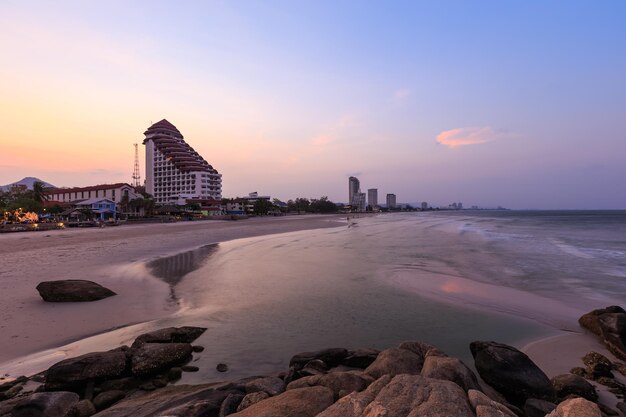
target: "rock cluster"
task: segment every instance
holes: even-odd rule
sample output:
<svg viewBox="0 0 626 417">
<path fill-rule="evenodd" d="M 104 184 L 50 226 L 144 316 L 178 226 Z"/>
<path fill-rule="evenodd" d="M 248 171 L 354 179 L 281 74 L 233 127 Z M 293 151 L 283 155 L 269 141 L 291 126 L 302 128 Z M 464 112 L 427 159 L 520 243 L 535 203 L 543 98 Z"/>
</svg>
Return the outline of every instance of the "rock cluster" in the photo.
<svg viewBox="0 0 626 417">
<path fill-rule="evenodd" d="M 626 312 L 622 307 L 616 306 L 610 306 L 603 309 L 598 309 L 584 315 L 579 320 L 579 324 L 601 338 L 601 339 L 607 347 L 616 357 L 622 360 L 626 360 Z"/>
</svg>

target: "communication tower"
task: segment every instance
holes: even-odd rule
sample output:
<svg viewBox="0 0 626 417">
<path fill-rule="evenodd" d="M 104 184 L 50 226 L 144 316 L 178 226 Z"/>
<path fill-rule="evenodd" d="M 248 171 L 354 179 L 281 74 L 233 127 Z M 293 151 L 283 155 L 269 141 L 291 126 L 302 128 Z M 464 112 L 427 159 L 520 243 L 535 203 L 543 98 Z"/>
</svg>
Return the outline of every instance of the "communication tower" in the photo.
<svg viewBox="0 0 626 417">
<path fill-rule="evenodd" d="M 140 177 L 139 164 L 138 149 L 138 145 L 136 142 L 134 145 L 135 150 L 134 165 L 134 169 L 132 177 L 132 183 L 133 187 L 139 187 L 140 185 Z"/>
</svg>

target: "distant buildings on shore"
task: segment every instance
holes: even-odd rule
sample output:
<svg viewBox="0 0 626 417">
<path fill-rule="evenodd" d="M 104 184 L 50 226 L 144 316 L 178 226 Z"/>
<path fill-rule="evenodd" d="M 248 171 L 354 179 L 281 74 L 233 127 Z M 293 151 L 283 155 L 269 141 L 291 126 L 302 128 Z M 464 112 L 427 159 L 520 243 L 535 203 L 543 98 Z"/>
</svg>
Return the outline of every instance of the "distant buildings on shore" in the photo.
<svg viewBox="0 0 626 417">
<path fill-rule="evenodd" d="M 391 193 L 390 193 L 386 195 L 386 205 L 388 209 L 392 209 L 396 208 L 396 195 Z"/>
<path fill-rule="evenodd" d="M 357 211 L 360 212 L 365 211 L 366 207 L 365 193 L 362 193 L 360 189 L 360 182 L 357 177 L 351 176 L 349 179 L 349 204 L 353 211 Z"/>
<path fill-rule="evenodd" d="M 368 189 L 368 205 L 372 207 L 372 208 L 377 207 L 378 207 L 378 189 L 374 188 L 370 189 Z"/>
<path fill-rule="evenodd" d="M 210 204 L 221 199 L 222 185 L 221 174 L 215 169 L 190 146 L 185 141 L 180 131 L 168 121 L 164 119 L 149 127 L 144 134 L 145 138 L 143 143 L 146 147 L 146 178 L 145 185 L 147 193 L 151 194 L 157 204 L 165 204 L 184 205 L 190 203 L 196 203 L 201 205 Z"/>
</svg>

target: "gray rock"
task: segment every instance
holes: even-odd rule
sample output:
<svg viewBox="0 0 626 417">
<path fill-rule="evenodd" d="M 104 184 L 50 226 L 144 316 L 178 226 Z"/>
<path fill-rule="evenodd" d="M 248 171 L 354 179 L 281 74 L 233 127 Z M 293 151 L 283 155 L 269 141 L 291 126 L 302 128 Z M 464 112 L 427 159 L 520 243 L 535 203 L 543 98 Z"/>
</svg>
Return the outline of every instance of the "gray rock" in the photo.
<svg viewBox="0 0 626 417">
<path fill-rule="evenodd" d="M 613 375 L 611 371 L 612 367 L 611 361 L 603 355 L 599 353 L 593 351 L 586 354 L 582 359 L 587 368 L 587 373 L 594 379 L 598 379 L 604 377 L 613 378 Z"/>
<path fill-rule="evenodd" d="M 246 393 L 261 392 L 265 392 L 270 396 L 274 396 L 279 394 L 285 391 L 285 384 L 283 380 L 277 377 L 266 377 L 262 378 L 258 378 L 246 383 L 245 386 Z"/>
<path fill-rule="evenodd" d="M 317 417 L 360 417 L 363 413 L 365 409 L 376 397 L 380 392 L 392 379 L 392 375 L 384 375 L 384 376 L 371 383 L 367 389 L 361 392 L 355 392 L 341 398 Z"/>
<path fill-rule="evenodd" d="M 365 373 L 375 378 L 377 378 L 387 374 L 391 375 L 406 374 L 419 374 L 421 371 L 423 363 L 423 358 L 408 350 L 395 348 L 391 348 L 382 351 L 371 365 L 366 368 Z"/>
<path fill-rule="evenodd" d="M 304 377 L 292 382 L 287 386 L 287 390 L 315 386 L 323 386 L 332 390 L 335 401 L 336 400 L 353 392 L 358 392 L 363 390 L 369 385 L 369 381 L 355 374 L 346 372 L 332 372 L 334 373 Z"/>
<path fill-rule="evenodd" d="M 206 331 L 206 328 L 186 326 L 182 327 L 172 327 L 161 329 L 140 335 L 135 340 L 132 347 L 138 347 L 145 343 L 191 343 Z"/>
<path fill-rule="evenodd" d="M 314 417 L 327 408 L 333 403 L 333 396 L 332 391 L 324 387 L 317 386 L 312 387 L 289 390 L 277 396 L 268 398 L 232 415 L 234 417 Z"/>
<path fill-rule="evenodd" d="M 270 397 L 270 395 L 262 390 L 257 392 L 253 392 L 248 394 L 243 397 L 240 403 L 237 408 L 237 411 L 242 411 L 256 403 L 261 401 Z"/>
<path fill-rule="evenodd" d="M 109 407 L 122 399 L 126 396 L 125 392 L 120 390 L 115 390 L 111 391 L 105 391 L 98 394 L 93 400 L 93 404 L 97 410 L 102 410 Z"/>
<path fill-rule="evenodd" d="M 623 360 L 626 360 L 626 312 L 622 312 L 618 313 L 609 313 L 598 316 L 602 333 L 602 337 L 607 348 L 617 357 Z"/>
<path fill-rule="evenodd" d="M 620 402 L 616 404 L 617 409 L 621 411 L 622 413 L 626 414 L 626 402 Z"/>
<path fill-rule="evenodd" d="M 624 309 L 618 306 L 610 306 L 606 308 L 594 310 L 581 316 L 578 321 L 581 326 L 582 327 L 587 329 L 598 336 L 602 336 L 602 331 L 599 319 L 599 316 L 609 313 L 626 313 Z"/>
<path fill-rule="evenodd" d="M 379 350 L 373 349 L 356 349 L 354 350 L 349 350 L 347 357 L 342 360 L 341 364 L 346 366 L 365 369 L 374 362 L 380 352 Z"/>
<path fill-rule="evenodd" d="M 170 381 L 174 381 L 180 379 L 182 376 L 182 369 L 179 367 L 174 367 L 170 369 L 169 369 L 167 373 L 167 379 Z"/>
<path fill-rule="evenodd" d="M 597 405 L 583 398 L 573 398 L 565 401 L 559 404 L 556 409 L 545 417 L 603 417 Z"/>
<path fill-rule="evenodd" d="M 187 343 L 144 343 L 139 347 L 132 350 L 131 363 L 131 370 L 134 375 L 139 376 L 153 375 L 159 372 L 180 364 L 191 358 L 192 352 L 191 345 Z"/>
<path fill-rule="evenodd" d="M 468 390 L 468 398 L 471 405 L 478 415 L 478 407 L 481 407 L 481 414 L 488 415 L 498 415 L 504 417 L 517 417 L 515 413 L 509 409 L 504 405 L 492 400 L 481 392 L 473 389 Z"/>
<path fill-rule="evenodd" d="M 525 354 L 510 346 L 494 342 L 481 342 L 477 341 L 470 344 L 470 348 L 475 361 L 475 366 L 482 379 L 492 387 L 505 396 L 506 400 L 518 406 L 523 405 L 529 397 L 550 400 L 555 397 L 554 390 L 547 376 Z"/>
<path fill-rule="evenodd" d="M 422 367 L 421 375 L 428 378 L 446 380 L 454 382 L 466 391 L 471 390 L 482 390 L 474 373 L 460 360 L 454 357 L 432 356 L 427 356 Z"/>
<path fill-rule="evenodd" d="M 71 417 L 74 412 L 74 408 L 79 400 L 79 396 L 71 392 L 46 392 L 42 393 L 36 393 L 18 402 L 13 408 L 11 417 Z"/>
<path fill-rule="evenodd" d="M 315 360 L 310 361 L 299 371 L 302 376 L 313 375 L 317 375 L 326 373 L 329 369 L 327 364 L 321 360 L 317 359 L 313 359 Z"/>
<path fill-rule="evenodd" d="M 556 406 L 554 403 L 539 399 L 532 398 L 527 400 L 523 408 L 526 417 L 544 417 L 548 414 L 555 410 Z"/>
<path fill-rule="evenodd" d="M 126 353 L 117 351 L 116 352 L 95 352 L 72 358 L 61 361 L 53 365 L 47 370 L 45 384 L 45 390 L 58 390 L 67 387 L 74 387 L 83 383 L 90 379 L 97 380 L 122 377 L 126 369 Z"/>
<path fill-rule="evenodd" d="M 595 389 L 595 387 L 582 377 L 572 374 L 563 374 L 553 377 L 551 380 L 553 386 L 559 399 L 563 399 L 571 395 L 579 396 L 591 401 L 596 402 L 598 399 L 598 395 Z"/>
<path fill-rule="evenodd" d="M 427 343 L 416 341 L 405 341 L 400 344 L 397 348 L 408 350 L 416 354 L 424 359 L 429 356 L 449 356 L 434 346 Z"/>
<path fill-rule="evenodd" d="M 114 379 L 103 381 L 98 387 L 102 391 L 112 391 L 117 390 L 126 391 L 131 390 L 137 387 L 141 384 L 141 381 L 135 378 L 131 377 L 126 377 L 122 378 Z"/>
<path fill-rule="evenodd" d="M 97 410 L 92 402 L 88 400 L 80 400 L 74 407 L 74 411 L 75 417 L 89 417 L 96 414 Z"/>
<path fill-rule="evenodd" d="M 217 363 L 216 370 L 219 372 L 224 372 L 228 371 L 228 365 L 223 363 L 219 363 L 218 365 Z"/>
<path fill-rule="evenodd" d="M 41 282 L 36 288 L 44 301 L 51 302 L 76 302 L 95 301 L 116 295 L 114 292 L 94 282 L 85 280 L 61 280 L 57 281 L 49 281 Z"/>
<path fill-rule="evenodd" d="M 228 395 L 222 403 L 220 407 L 218 417 L 225 417 L 236 412 L 238 407 L 244 398 L 244 394 L 237 394 L 233 393 Z"/>
<path fill-rule="evenodd" d="M 290 361 L 289 366 L 294 368 L 297 371 L 301 370 L 309 362 L 313 360 L 321 360 L 329 367 L 334 367 L 340 364 L 348 355 L 347 349 L 339 348 L 332 348 L 311 352 L 305 352 L 299 353 L 293 356 Z"/>
<path fill-rule="evenodd" d="M 199 371 L 199 367 L 190 365 L 186 365 L 179 368 L 184 372 L 197 372 Z"/>
</svg>

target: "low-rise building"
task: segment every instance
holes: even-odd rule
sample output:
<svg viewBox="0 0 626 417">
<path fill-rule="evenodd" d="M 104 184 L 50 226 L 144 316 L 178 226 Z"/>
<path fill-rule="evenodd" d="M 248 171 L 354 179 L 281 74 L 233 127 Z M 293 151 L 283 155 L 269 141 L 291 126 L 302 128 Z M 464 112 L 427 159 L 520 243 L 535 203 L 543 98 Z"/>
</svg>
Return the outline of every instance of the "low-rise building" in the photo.
<svg viewBox="0 0 626 417">
<path fill-rule="evenodd" d="M 132 186 L 126 183 L 116 183 L 114 184 L 104 184 L 85 187 L 61 188 L 53 188 L 45 191 L 49 201 L 63 203 L 68 203 L 95 198 L 108 199 L 118 204 L 126 195 L 129 201 L 139 198 L 144 198 L 141 194 L 136 192 Z"/>
</svg>

